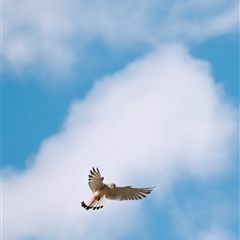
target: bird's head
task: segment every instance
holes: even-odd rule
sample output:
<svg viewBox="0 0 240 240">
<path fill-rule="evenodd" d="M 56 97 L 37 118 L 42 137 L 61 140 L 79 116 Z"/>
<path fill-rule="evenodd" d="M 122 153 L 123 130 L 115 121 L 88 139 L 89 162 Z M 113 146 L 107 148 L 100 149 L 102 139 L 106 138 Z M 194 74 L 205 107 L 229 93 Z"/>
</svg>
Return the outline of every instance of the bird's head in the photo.
<svg viewBox="0 0 240 240">
<path fill-rule="evenodd" d="M 116 187 L 116 184 L 114 183 L 109 183 L 108 186 L 111 190 L 112 189 Z"/>
</svg>

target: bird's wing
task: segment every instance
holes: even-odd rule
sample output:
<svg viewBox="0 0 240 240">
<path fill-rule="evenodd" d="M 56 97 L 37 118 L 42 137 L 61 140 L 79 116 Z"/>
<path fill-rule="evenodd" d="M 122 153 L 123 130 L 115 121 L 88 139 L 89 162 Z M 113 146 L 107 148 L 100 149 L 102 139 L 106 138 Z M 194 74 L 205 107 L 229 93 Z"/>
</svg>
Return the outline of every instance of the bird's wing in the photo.
<svg viewBox="0 0 240 240">
<path fill-rule="evenodd" d="M 126 186 L 124 187 L 116 187 L 110 190 L 110 191 L 107 195 L 106 193 L 106 198 L 113 200 L 117 200 L 121 201 L 128 200 L 136 200 L 144 198 L 148 194 L 150 194 L 154 187 L 146 188 L 133 188 L 130 186 Z"/>
<path fill-rule="evenodd" d="M 104 186 L 104 183 L 102 182 L 104 178 L 101 175 L 98 169 L 99 168 L 92 168 L 92 170 L 90 170 L 90 173 L 88 182 L 89 186 L 93 193 L 100 189 L 100 188 Z"/>
</svg>

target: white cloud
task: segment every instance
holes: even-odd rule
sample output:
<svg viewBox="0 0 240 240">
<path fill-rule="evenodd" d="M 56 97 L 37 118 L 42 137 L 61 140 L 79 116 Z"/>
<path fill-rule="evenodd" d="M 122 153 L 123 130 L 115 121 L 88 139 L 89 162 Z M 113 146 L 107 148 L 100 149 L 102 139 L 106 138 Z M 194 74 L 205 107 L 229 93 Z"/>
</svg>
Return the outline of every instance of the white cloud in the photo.
<svg viewBox="0 0 240 240">
<path fill-rule="evenodd" d="M 70 74 L 75 64 L 79 64 L 79 60 L 84 61 L 85 56 L 84 51 L 93 41 L 100 38 L 104 40 L 110 48 L 122 48 L 137 43 L 144 43 L 152 45 L 157 45 L 162 41 L 171 40 L 201 40 L 233 31 L 237 31 L 238 27 L 238 1 L 211 1 L 215 4 L 209 4 L 209 1 L 173 1 L 166 3 L 166 1 L 130 1 L 119 2 L 106 0 L 102 1 L 95 0 L 90 2 L 73 0 L 69 1 L 44 1 L 24 0 L 20 2 L 15 0 L 4 1 L 3 8 L 3 53 L 5 64 L 11 68 L 17 71 L 25 70 L 25 67 L 30 67 L 35 69 L 40 68 L 37 73 L 40 77 L 50 80 L 52 75 L 56 76 L 52 79 L 58 79 L 65 73 Z"/>
<path fill-rule="evenodd" d="M 179 17 L 174 17 L 174 24 L 170 28 L 175 36 L 177 33 L 181 38 L 185 39 L 187 38 L 193 40 L 198 41 L 225 34 L 225 33 L 232 32 L 238 28 L 239 21 L 238 20 L 238 5 L 233 5 L 226 11 L 222 12 L 222 14 L 218 14 L 214 11 L 210 12 L 208 10 L 205 17 L 200 20 L 196 17 L 190 17 L 191 21 L 189 18 L 183 18 L 181 14 Z M 214 15 L 209 17 L 209 14 Z M 189 12 L 183 14 L 189 14 Z M 190 11 L 192 9 L 187 9 Z M 221 6 L 222 8 L 222 3 Z"/>
<path fill-rule="evenodd" d="M 210 67 L 207 62 L 193 59 L 183 47 L 175 45 L 161 47 L 155 52 L 131 64 L 122 71 L 107 77 L 98 82 L 84 100 L 74 102 L 71 107 L 67 118 L 60 133 L 45 140 L 36 156 L 35 163 L 25 171 L 18 173 L 11 173 L 3 177 L 3 239 L 12 239 L 81 239 L 106 239 L 110 230 L 116 239 L 127 232 L 130 227 L 144 220 L 141 216 L 144 203 L 151 204 L 152 201 L 166 201 L 166 193 L 177 180 L 183 176 L 189 175 L 194 178 L 206 179 L 210 176 L 217 176 L 231 166 L 231 146 L 233 142 L 236 128 L 235 110 L 227 103 L 222 94 L 221 88 L 212 79 Z M 108 201 L 104 210 L 97 212 L 86 211 L 80 207 L 81 200 L 87 198 L 90 193 L 87 184 L 87 177 L 89 170 L 92 166 L 99 167 L 107 182 L 115 181 L 119 185 L 133 184 L 137 186 L 158 185 L 150 197 L 141 202 L 119 203 Z M 113 213 L 118 217 L 113 220 Z"/>
<path fill-rule="evenodd" d="M 169 208 L 171 213 L 175 231 L 181 239 L 188 240 L 194 239 L 199 240 L 238 240 L 237 232 L 233 230 L 232 226 L 236 226 L 238 222 L 238 212 L 235 210 L 238 209 L 238 204 L 237 193 L 233 195 L 237 198 L 228 195 L 227 192 L 223 192 L 223 188 L 213 188 L 210 181 L 199 183 L 194 185 L 194 193 L 190 194 L 184 194 L 184 197 L 182 196 L 180 201 L 178 201 L 171 199 Z M 218 185 L 224 182 L 225 179 L 218 178 Z M 177 185 L 190 184 L 186 180 Z"/>
</svg>

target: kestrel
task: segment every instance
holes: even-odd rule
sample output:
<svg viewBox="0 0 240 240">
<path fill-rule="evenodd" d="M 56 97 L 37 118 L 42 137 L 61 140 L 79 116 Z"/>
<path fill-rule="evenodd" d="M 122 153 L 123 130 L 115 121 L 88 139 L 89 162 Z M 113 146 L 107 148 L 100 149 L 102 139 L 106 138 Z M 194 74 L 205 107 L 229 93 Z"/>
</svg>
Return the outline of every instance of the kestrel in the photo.
<svg viewBox="0 0 240 240">
<path fill-rule="evenodd" d="M 136 200 L 141 199 L 147 195 L 148 194 L 150 194 L 154 187 L 144 188 L 132 188 L 131 186 L 117 187 L 115 183 L 105 184 L 102 182 L 104 179 L 101 175 L 98 169 L 99 168 L 93 168 L 90 171 L 89 179 L 88 184 L 91 190 L 92 190 L 93 196 L 85 201 L 81 202 L 82 207 L 83 207 L 87 210 L 91 209 L 96 210 L 97 210 L 104 207 L 103 206 L 105 202 L 104 196 L 108 199 L 113 200 L 117 200 L 121 201 L 128 200 Z"/>
</svg>

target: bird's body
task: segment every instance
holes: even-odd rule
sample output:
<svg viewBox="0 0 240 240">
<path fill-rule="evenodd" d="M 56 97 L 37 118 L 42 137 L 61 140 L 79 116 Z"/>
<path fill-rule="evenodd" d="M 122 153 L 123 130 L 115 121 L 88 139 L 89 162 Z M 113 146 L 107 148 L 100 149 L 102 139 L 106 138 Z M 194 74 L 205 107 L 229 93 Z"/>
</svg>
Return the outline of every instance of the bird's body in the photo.
<svg viewBox="0 0 240 240">
<path fill-rule="evenodd" d="M 88 183 L 90 188 L 92 191 L 93 195 L 91 198 L 84 201 L 81 204 L 86 210 L 93 209 L 93 210 L 102 208 L 105 202 L 104 196 L 108 199 L 122 201 L 125 200 L 136 200 L 141 199 L 147 195 L 148 194 L 150 194 L 153 188 L 133 188 L 130 186 L 120 187 L 116 187 L 116 184 L 112 183 L 108 184 L 105 184 L 102 182 L 104 178 L 101 175 L 98 169 L 99 168 L 92 168 L 94 169 L 90 170 L 89 181 Z"/>
</svg>

